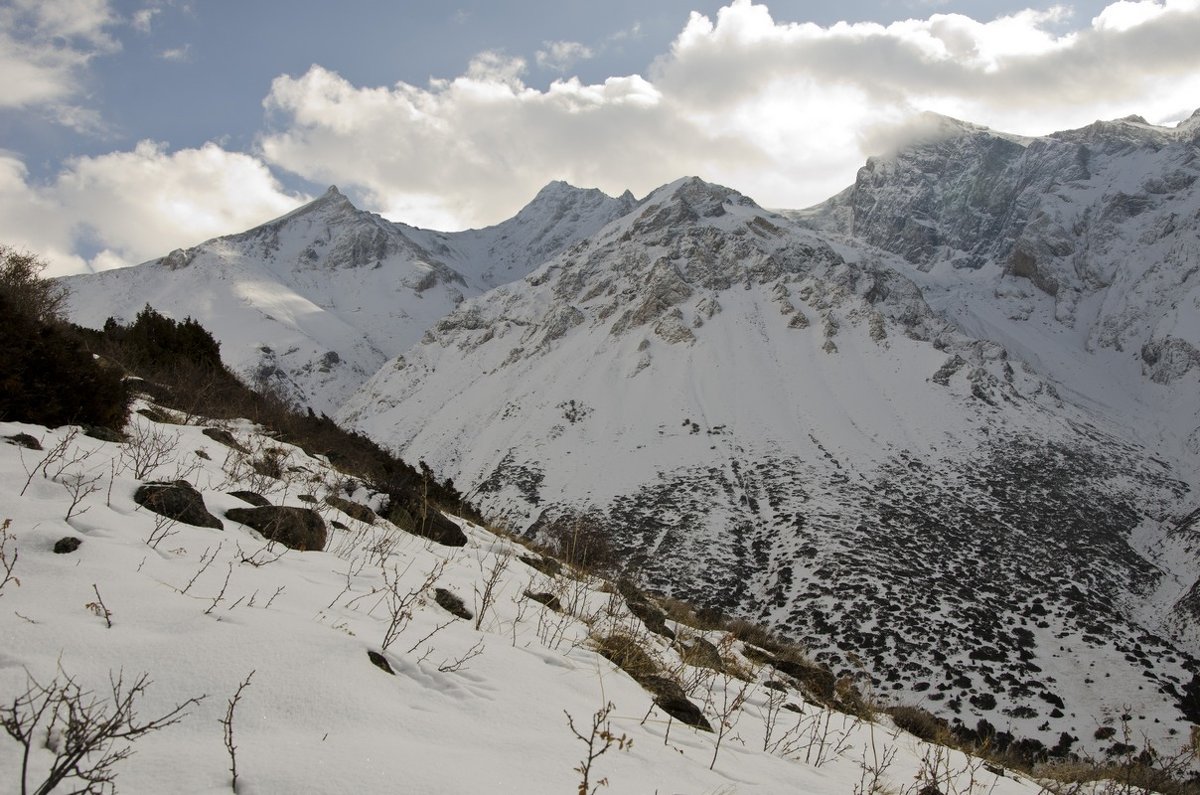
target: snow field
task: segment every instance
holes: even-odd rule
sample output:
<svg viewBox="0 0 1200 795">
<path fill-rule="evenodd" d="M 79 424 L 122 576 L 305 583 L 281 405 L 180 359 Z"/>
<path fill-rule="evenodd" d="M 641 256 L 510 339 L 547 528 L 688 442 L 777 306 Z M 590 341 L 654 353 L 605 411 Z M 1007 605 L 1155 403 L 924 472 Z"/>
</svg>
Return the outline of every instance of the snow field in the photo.
<svg viewBox="0 0 1200 795">
<path fill-rule="evenodd" d="M 529 550 L 461 520 L 469 541 L 463 548 L 446 548 L 380 523 L 367 526 L 320 502 L 346 479 L 320 460 L 265 436 L 245 422 L 229 426 L 254 455 L 274 447 L 285 464 L 283 481 L 252 473 L 247 460 L 189 426 L 160 425 L 136 415 L 129 430 L 168 434 L 173 451 L 142 479 L 186 479 L 201 492 L 212 514 L 246 505 L 227 491 L 257 489 L 274 503 L 322 511 L 331 531 L 325 552 L 292 552 L 223 517 L 224 531 L 162 521 L 134 503 L 130 444 L 103 442 L 63 429 L 0 422 L 0 437 L 26 433 L 42 441 L 43 452 L 0 443 L 0 520 L 11 519 L 6 554 L 17 553 L 13 580 L 0 591 L 0 703 L 10 705 L 32 678 L 43 684 L 67 675 L 105 700 L 111 674 L 152 680 L 134 709 L 141 720 L 159 717 L 189 699 L 204 696 L 179 723 L 136 740 L 132 756 L 114 767 L 118 792 L 229 792 L 231 775 L 220 722 L 238 685 L 254 672 L 233 714 L 240 792 L 572 792 L 586 747 L 569 732 L 566 712 L 586 737 L 593 714 L 611 702 L 610 732 L 634 741 L 626 751 L 614 746 L 592 764 L 591 784 L 606 778 L 609 792 L 714 793 L 851 792 L 870 783 L 875 769 L 895 791 L 913 791 L 922 769 L 943 779 L 943 792 L 1037 792 L 1037 784 L 988 772 L 978 760 L 918 741 L 885 723 L 869 724 L 764 687 L 769 672 L 757 668 L 753 683 L 684 663 L 666 639 L 650 633 L 598 579 L 546 576 L 520 560 Z M 717 727 L 723 708 L 734 702 L 713 768 L 715 736 L 668 720 L 639 685 L 589 648 L 590 635 L 632 633 L 664 669 L 690 685 L 689 697 Z M 0 738 L 0 788 L 17 788 L 20 745 Z M 480 621 L 456 619 L 434 602 L 433 587 L 457 594 Z M 54 754 L 34 746 L 28 781 L 35 786 Z M 523 596 L 526 591 L 554 593 L 566 609 L 561 613 Z M 752 666 L 721 633 L 707 634 L 744 668 Z M 70 484 L 94 480 L 95 488 L 71 508 Z M 82 539 L 77 551 L 55 555 L 53 545 L 64 536 Z M 35 471 L 53 445 L 66 440 L 63 457 Z M 370 664 L 367 651 L 382 651 L 395 676 Z M 386 651 L 380 647 L 393 622 L 400 629 Z"/>
</svg>

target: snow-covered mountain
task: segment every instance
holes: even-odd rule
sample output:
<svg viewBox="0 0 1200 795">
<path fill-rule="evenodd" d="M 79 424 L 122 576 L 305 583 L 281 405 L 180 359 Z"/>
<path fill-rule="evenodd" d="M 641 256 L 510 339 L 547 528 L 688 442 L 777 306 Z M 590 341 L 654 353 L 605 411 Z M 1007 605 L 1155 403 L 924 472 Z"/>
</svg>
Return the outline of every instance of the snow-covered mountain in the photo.
<svg viewBox="0 0 1200 795">
<path fill-rule="evenodd" d="M 523 279 L 461 304 L 414 347 L 380 371 L 342 408 L 341 419 L 475 488 L 472 499 L 532 531 L 563 522 L 592 522 L 610 530 L 629 571 L 651 586 L 766 622 L 794 634 L 842 671 L 866 666 L 880 692 L 900 701 L 920 701 L 972 727 L 980 720 L 1053 746 L 1064 732 L 1090 748 L 1096 720 L 1129 705 L 1140 730 L 1162 739 L 1179 723 L 1196 647 L 1170 628 L 1169 609 L 1191 584 L 1161 570 L 1150 551 L 1164 542 L 1190 488 L 1175 460 L 1161 460 L 1142 432 L 1063 394 L 1054 375 L 977 336 L 931 307 L 904 259 L 762 208 L 737 192 L 688 178 L 661 188 L 597 235 L 572 246 Z"/>
<path fill-rule="evenodd" d="M 475 296 L 496 285 L 525 275 L 548 257 L 629 210 L 633 197 L 611 198 L 596 190 L 581 190 L 559 182 L 547 186 L 515 218 L 485 229 L 445 234 L 398 224 L 358 209 L 333 186 L 320 198 L 289 214 L 243 233 L 219 238 L 136 267 L 68 278 L 73 321 L 98 328 L 109 316 L 128 321 L 146 304 L 180 319 L 189 314 L 215 333 L 231 366 L 250 381 L 266 384 L 314 410 L 330 413 L 388 359 L 406 350 L 432 325 L 467 296 Z"/>
<path fill-rule="evenodd" d="M 1134 730 L 1167 747 L 1186 720 L 1200 720 L 1200 528 L 1193 489 L 1200 487 L 1200 303 L 1200 115 L 1170 130 L 1130 118 L 1032 140 L 934 118 L 935 134 L 891 156 L 871 159 L 848 190 L 810 211 L 770 213 L 735 191 L 688 178 L 665 186 L 639 202 L 553 183 L 513 219 L 488 229 L 449 234 L 417 229 L 357 211 L 336 191 L 270 224 L 132 269 L 71 280 L 77 320 L 97 326 L 109 313 L 128 318 L 146 302 L 173 315 L 192 315 L 214 330 L 234 365 L 451 477 L 482 507 L 527 532 L 582 522 L 608 531 L 629 574 L 657 588 L 768 623 L 800 639 L 838 671 L 868 671 L 881 698 L 920 703 L 971 728 L 981 720 L 1016 735 L 1100 752 L 1112 744 L 1094 729 L 1126 713 Z"/>
</svg>

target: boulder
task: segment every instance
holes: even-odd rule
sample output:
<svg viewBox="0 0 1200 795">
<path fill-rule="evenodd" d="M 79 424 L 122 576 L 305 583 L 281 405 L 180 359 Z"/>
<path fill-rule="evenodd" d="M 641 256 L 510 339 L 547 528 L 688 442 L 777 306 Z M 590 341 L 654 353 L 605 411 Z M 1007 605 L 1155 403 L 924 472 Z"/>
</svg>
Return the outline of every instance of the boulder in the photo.
<svg viewBox="0 0 1200 795">
<path fill-rule="evenodd" d="M 267 498 L 256 492 L 245 490 L 228 492 L 230 496 L 233 496 L 253 506 L 258 507 L 270 506 L 271 504 Z"/>
<path fill-rule="evenodd" d="M 421 510 L 411 505 L 405 505 L 393 502 L 388 511 L 388 517 L 396 526 L 405 531 L 431 540 L 446 546 L 465 546 L 468 538 L 458 525 L 431 506 Z"/>
<path fill-rule="evenodd" d="M 523 595 L 527 598 L 536 601 L 557 612 L 563 612 L 563 607 L 558 597 L 552 593 L 546 592 L 535 592 L 526 590 Z"/>
<path fill-rule="evenodd" d="M 332 495 L 325 497 L 325 502 L 329 505 L 341 511 L 352 518 L 367 524 L 374 524 L 377 518 L 375 512 L 369 507 L 360 503 Z"/>
<path fill-rule="evenodd" d="M 249 450 L 239 443 L 233 435 L 228 430 L 217 428 L 205 428 L 202 432 L 204 435 L 217 442 L 239 452 L 248 454 Z"/>
<path fill-rule="evenodd" d="M 19 433 L 4 438 L 11 444 L 28 449 L 38 451 L 42 450 L 43 448 L 39 441 L 31 435 L 26 433 Z"/>
<path fill-rule="evenodd" d="M 247 525 L 262 534 L 265 538 L 279 542 L 292 549 L 304 551 L 324 549 L 326 539 L 326 526 L 321 516 L 311 509 L 285 506 L 262 506 L 251 508 L 236 508 L 226 511 L 225 515 L 228 519 Z"/>
<path fill-rule="evenodd" d="M 56 554 L 68 554 L 77 550 L 82 543 L 80 538 L 69 536 L 65 536 L 55 543 L 52 551 Z"/>
<path fill-rule="evenodd" d="M 135 491 L 133 498 L 136 503 L 155 513 L 189 525 L 219 529 L 223 529 L 223 523 L 207 510 L 203 498 L 199 492 L 186 481 L 179 480 L 172 482 L 151 482 L 143 484 Z"/>
</svg>

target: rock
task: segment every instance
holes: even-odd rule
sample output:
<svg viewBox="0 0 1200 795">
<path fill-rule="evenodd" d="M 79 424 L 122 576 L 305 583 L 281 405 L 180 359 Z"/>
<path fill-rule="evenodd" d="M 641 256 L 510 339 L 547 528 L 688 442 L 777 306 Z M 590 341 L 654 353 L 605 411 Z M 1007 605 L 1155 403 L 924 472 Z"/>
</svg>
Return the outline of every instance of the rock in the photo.
<svg viewBox="0 0 1200 795">
<path fill-rule="evenodd" d="M 31 435 L 26 433 L 19 433 L 14 435 L 5 437 L 8 442 L 17 446 L 32 450 L 39 451 L 44 449 L 37 439 Z"/>
<path fill-rule="evenodd" d="M 75 551 L 81 546 L 82 540 L 76 537 L 68 536 L 62 538 L 56 542 L 53 548 L 53 552 L 57 554 L 67 554 Z"/>
<path fill-rule="evenodd" d="M 551 558 L 546 558 L 529 555 L 520 555 L 519 560 L 533 568 L 551 577 L 558 576 L 562 572 L 562 567 L 560 562 Z"/>
<path fill-rule="evenodd" d="M 161 424 L 177 424 L 172 417 L 160 409 L 152 407 L 139 408 L 136 413 L 145 417 L 153 422 Z"/>
<path fill-rule="evenodd" d="M 474 617 L 472 612 L 467 608 L 461 598 L 446 589 L 440 588 L 435 588 L 435 602 L 444 609 L 456 616 L 465 620 L 470 620 Z"/>
<path fill-rule="evenodd" d="M 303 551 L 323 550 L 326 540 L 326 528 L 323 519 L 312 509 L 286 506 L 263 506 L 252 508 L 236 508 L 226 511 L 225 516 L 229 519 L 246 525 L 256 530 L 266 538 L 279 542 L 290 548 Z"/>
<path fill-rule="evenodd" d="M 332 495 L 325 497 L 325 502 L 329 505 L 336 508 L 352 518 L 367 524 L 375 524 L 377 517 L 374 511 L 369 507 L 360 503 Z"/>
<path fill-rule="evenodd" d="M 82 428 L 85 435 L 102 441 L 118 443 L 122 443 L 126 441 L 125 435 L 119 431 L 109 428 L 100 426 L 84 425 Z"/>
<path fill-rule="evenodd" d="M 317 500 L 315 496 L 308 494 L 301 494 L 297 495 L 297 499 L 303 502 L 310 504 L 315 504 Z"/>
<path fill-rule="evenodd" d="M 413 506 L 394 504 L 389 508 L 388 517 L 396 526 L 405 531 L 431 540 L 446 546 L 465 546 L 468 539 L 459 526 L 434 508 L 428 507 L 424 510 L 412 510 Z"/>
<path fill-rule="evenodd" d="M 264 496 L 255 492 L 246 490 L 231 491 L 227 493 L 253 506 L 258 507 L 270 506 L 271 502 Z"/>
<path fill-rule="evenodd" d="M 369 659 L 372 664 L 389 674 L 394 675 L 396 674 L 384 656 L 372 650 L 368 650 L 367 653 Z"/>
<path fill-rule="evenodd" d="M 135 491 L 133 498 L 136 503 L 155 513 L 189 525 L 219 529 L 223 529 L 223 523 L 208 511 L 201 494 L 186 481 L 181 480 L 170 483 L 152 482 L 143 484 Z"/>
<path fill-rule="evenodd" d="M 724 671 L 724 663 L 716 646 L 705 638 L 696 638 L 692 645 L 685 647 L 682 657 L 684 662 L 693 666 L 706 668 L 717 671 Z"/>
<path fill-rule="evenodd" d="M 655 605 L 651 604 L 644 594 L 628 579 L 623 578 L 617 582 L 618 590 L 625 599 L 630 611 L 646 625 L 648 629 L 671 640 L 675 640 L 675 633 L 666 626 L 665 622 L 667 617 L 665 613 Z"/>
<path fill-rule="evenodd" d="M 239 443 L 233 435 L 229 431 L 219 428 L 206 428 L 201 432 L 211 439 L 236 451 L 248 454 L 249 450 Z"/>
<path fill-rule="evenodd" d="M 538 602 L 558 612 L 563 612 L 563 607 L 558 597 L 553 594 L 546 592 L 534 592 L 526 590 L 523 595 L 528 598 Z"/>
<path fill-rule="evenodd" d="M 685 724 L 711 733 L 712 728 L 700 709 L 688 699 L 681 685 L 669 678 L 662 676 L 653 676 L 640 679 L 638 683 L 654 695 L 654 703 L 665 712 Z"/>
</svg>

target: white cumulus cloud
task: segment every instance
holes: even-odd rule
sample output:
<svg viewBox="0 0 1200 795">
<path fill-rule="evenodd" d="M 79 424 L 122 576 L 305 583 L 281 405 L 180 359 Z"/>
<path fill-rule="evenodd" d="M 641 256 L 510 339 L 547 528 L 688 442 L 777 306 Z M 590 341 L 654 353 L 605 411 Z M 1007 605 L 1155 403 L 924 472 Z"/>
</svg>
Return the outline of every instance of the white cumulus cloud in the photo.
<svg viewBox="0 0 1200 795">
<path fill-rule="evenodd" d="M 577 63 L 594 57 L 595 53 L 593 49 L 579 42 L 571 41 L 552 41 L 544 43 L 544 49 L 538 50 L 536 54 L 536 60 L 539 66 L 558 72 L 565 72 Z"/>
<path fill-rule="evenodd" d="M 120 44 L 108 33 L 117 20 L 106 0 L 8 0 L 0 5 L 0 109 L 41 108 L 67 125 L 82 117 L 69 104 L 79 92 L 81 76 L 92 58 L 120 50 Z"/>
<path fill-rule="evenodd" d="M 430 81 L 429 85 L 359 86 L 318 65 L 302 75 L 277 77 L 265 102 L 273 123 L 260 145 L 268 162 L 313 180 L 357 187 L 386 215 L 443 228 L 495 222 L 518 208 L 542 183 L 558 178 L 615 192 L 631 187 L 638 194 L 682 175 L 695 174 L 739 188 L 768 206 L 801 206 L 818 201 L 848 185 L 869 149 L 909 129 L 920 111 L 934 111 L 1015 133 L 1041 134 L 1136 112 L 1160 121 L 1200 101 L 1200 0 L 1121 0 L 1071 29 L 1066 9 L 1027 10 L 987 21 L 949 12 L 888 24 L 840 23 L 829 26 L 775 21 L 765 5 L 735 0 L 711 18 L 694 12 L 669 49 L 642 75 L 615 77 L 594 85 L 560 78 L 543 89 L 526 84 L 524 61 L 486 52 L 457 79 Z M 541 65 L 564 62 L 582 45 L 561 41 L 537 54 Z"/>
<path fill-rule="evenodd" d="M 262 162 L 247 154 L 226 151 L 215 144 L 169 152 L 164 144 L 143 140 L 131 151 L 72 159 L 55 178 L 42 185 L 30 181 L 24 164 L 13 154 L 0 152 L 0 241 L 38 253 L 51 263 L 53 275 L 130 265 L 221 234 L 237 232 L 293 209 L 305 198 L 287 195 Z"/>
</svg>

